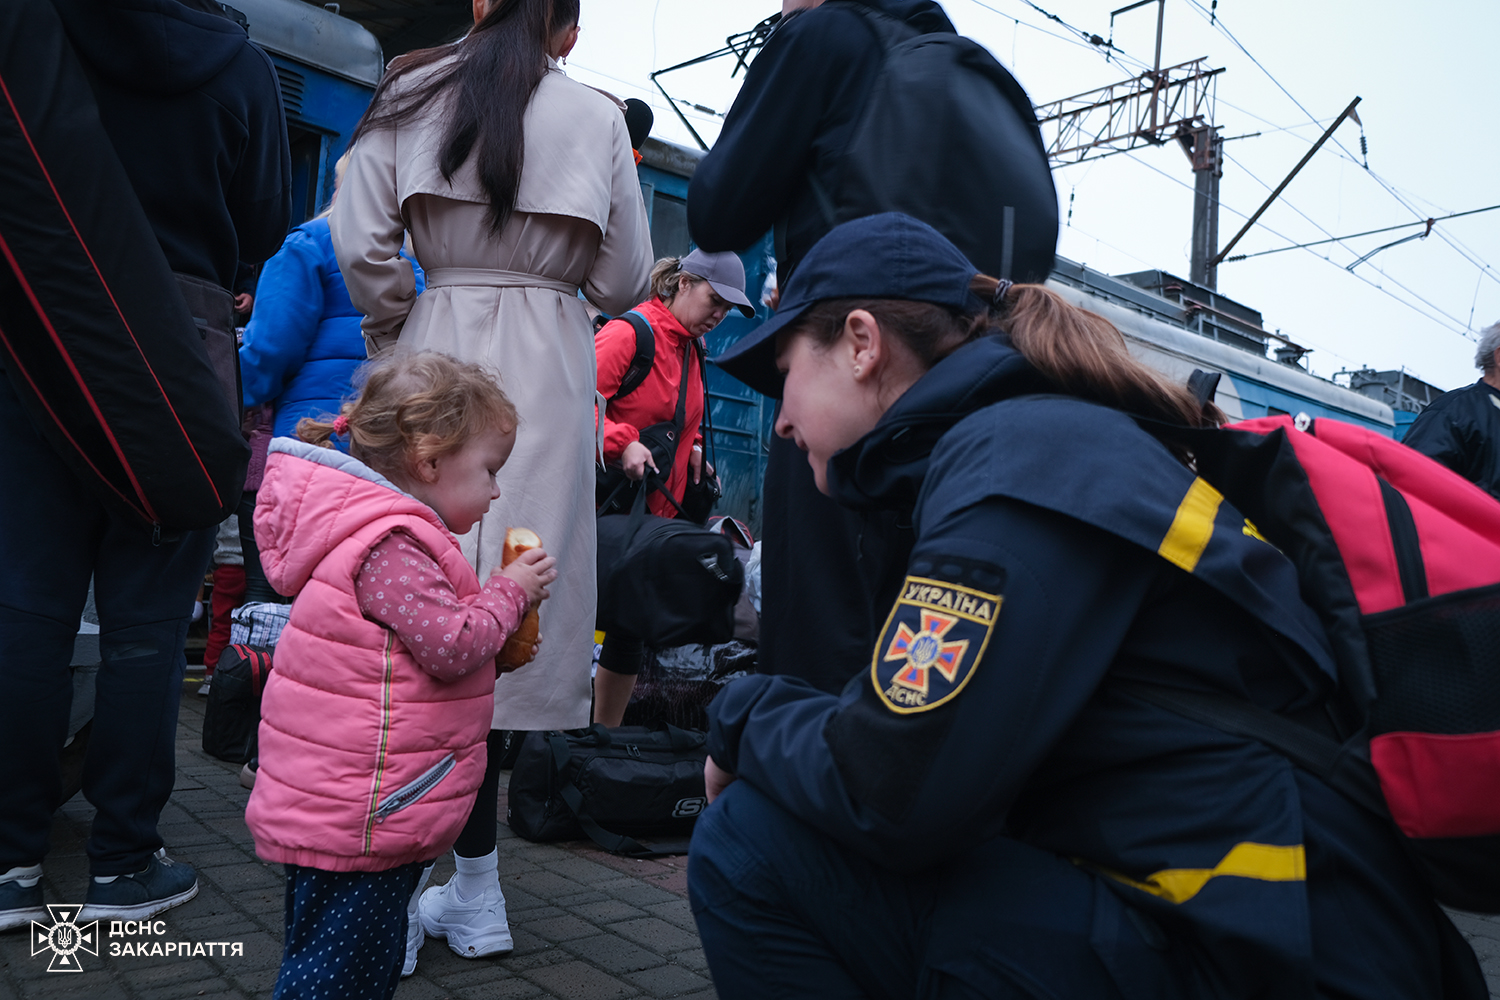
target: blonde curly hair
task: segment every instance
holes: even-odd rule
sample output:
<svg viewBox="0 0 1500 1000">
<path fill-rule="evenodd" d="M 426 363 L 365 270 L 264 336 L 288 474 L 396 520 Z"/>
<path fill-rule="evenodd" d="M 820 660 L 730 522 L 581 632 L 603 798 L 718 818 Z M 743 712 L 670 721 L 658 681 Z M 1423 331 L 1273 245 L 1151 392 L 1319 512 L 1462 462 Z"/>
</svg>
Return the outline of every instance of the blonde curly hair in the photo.
<svg viewBox="0 0 1500 1000">
<path fill-rule="evenodd" d="M 460 361 L 443 353 L 392 351 L 364 365 L 355 374 L 356 396 L 342 404 L 339 416 L 326 419 L 302 418 L 296 427 L 298 437 L 309 443 L 331 448 L 337 420 L 346 420 L 350 455 L 394 481 L 413 476 L 419 463 L 456 452 L 475 436 L 491 429 L 511 434 L 519 424 L 518 412 L 499 386 L 497 375 L 477 364 Z"/>
</svg>

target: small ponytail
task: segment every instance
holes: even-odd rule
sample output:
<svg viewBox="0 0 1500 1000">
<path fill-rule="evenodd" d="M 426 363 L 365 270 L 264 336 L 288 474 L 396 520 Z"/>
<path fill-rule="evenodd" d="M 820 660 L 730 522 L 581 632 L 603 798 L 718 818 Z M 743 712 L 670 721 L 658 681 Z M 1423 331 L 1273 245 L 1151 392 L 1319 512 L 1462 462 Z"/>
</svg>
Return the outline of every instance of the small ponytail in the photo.
<svg viewBox="0 0 1500 1000">
<path fill-rule="evenodd" d="M 320 447 L 331 449 L 335 447 L 333 439 L 338 432 L 336 425 L 340 418 L 346 421 L 353 408 L 352 404 L 345 402 L 337 416 L 330 416 L 325 419 L 306 417 L 299 420 L 295 428 L 296 436 L 304 442 Z"/>
</svg>

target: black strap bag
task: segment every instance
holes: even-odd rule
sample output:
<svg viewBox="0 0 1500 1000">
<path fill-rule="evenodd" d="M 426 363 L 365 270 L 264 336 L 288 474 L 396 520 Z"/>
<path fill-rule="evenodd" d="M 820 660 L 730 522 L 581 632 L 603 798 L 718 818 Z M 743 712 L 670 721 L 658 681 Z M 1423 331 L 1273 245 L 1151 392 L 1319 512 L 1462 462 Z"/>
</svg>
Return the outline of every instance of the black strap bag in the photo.
<svg viewBox="0 0 1500 1000">
<path fill-rule="evenodd" d="M 598 517 L 598 598 L 597 627 L 604 632 L 619 631 L 639 638 L 651 646 L 673 646 L 697 643 L 718 644 L 734 637 L 734 610 L 744 583 L 744 568 L 735 555 L 732 540 L 683 518 L 664 518 L 645 513 L 646 489 L 637 492 L 629 514 L 608 514 Z M 647 478 L 654 487 L 655 476 Z"/>
<path fill-rule="evenodd" d="M 37 428 L 69 468 L 108 504 L 162 533 L 216 526 L 236 510 L 250 453 L 240 430 L 238 363 L 231 324 L 232 299 L 225 290 L 190 277 L 175 277 L 98 115 L 94 94 L 51 3 L 28 0 L 0 5 L 0 39 L 25 39 L 0 49 L 0 82 L 10 99 L 0 103 L 0 171 L 6 190 L 0 201 L 0 238 L 8 259 L 0 265 L 0 366 Z"/>
<path fill-rule="evenodd" d="M 718 500 L 722 498 L 722 488 L 718 478 L 718 467 L 714 444 L 714 435 L 711 410 L 711 400 L 708 393 L 708 377 L 706 359 L 700 341 L 695 341 L 699 346 L 697 353 L 702 384 L 704 388 L 703 420 L 705 427 L 704 439 L 709 449 L 709 454 L 704 456 L 706 463 L 696 483 L 690 477 L 685 485 L 681 506 L 682 515 L 695 523 L 706 525 Z M 709 466 L 715 470 L 713 476 L 706 473 Z"/>
<path fill-rule="evenodd" d="M 245 763 L 257 754 L 261 698 L 267 676 L 272 668 L 272 648 L 231 643 L 222 653 L 212 679 L 202 730 L 202 745 L 205 752 L 217 758 L 236 763 Z"/>
<path fill-rule="evenodd" d="M 512 771 L 508 793 L 507 822 L 520 837 L 537 842 L 588 839 L 614 853 L 639 857 L 685 853 L 695 820 L 707 805 L 705 789 L 706 733 L 664 725 L 609 728 L 597 723 L 587 730 L 528 732 Z"/>
</svg>

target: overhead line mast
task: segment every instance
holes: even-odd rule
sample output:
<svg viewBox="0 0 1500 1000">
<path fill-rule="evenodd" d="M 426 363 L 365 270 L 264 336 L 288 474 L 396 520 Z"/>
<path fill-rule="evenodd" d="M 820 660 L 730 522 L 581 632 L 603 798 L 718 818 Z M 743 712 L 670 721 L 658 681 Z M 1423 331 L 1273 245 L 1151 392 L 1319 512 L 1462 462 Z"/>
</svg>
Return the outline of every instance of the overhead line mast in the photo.
<svg viewBox="0 0 1500 1000">
<path fill-rule="evenodd" d="M 1222 175 L 1222 139 L 1214 122 L 1214 81 L 1224 68 L 1206 68 L 1206 56 L 1162 69 L 1161 61 L 1165 0 L 1140 0 L 1111 12 L 1111 26 L 1115 17 L 1153 2 L 1159 5 L 1154 67 L 1132 79 L 1035 107 L 1050 159 L 1057 165 L 1069 165 L 1176 139 L 1188 157 L 1196 174 L 1190 276 L 1192 283 L 1216 289 L 1219 192 L 1219 180 Z"/>
</svg>

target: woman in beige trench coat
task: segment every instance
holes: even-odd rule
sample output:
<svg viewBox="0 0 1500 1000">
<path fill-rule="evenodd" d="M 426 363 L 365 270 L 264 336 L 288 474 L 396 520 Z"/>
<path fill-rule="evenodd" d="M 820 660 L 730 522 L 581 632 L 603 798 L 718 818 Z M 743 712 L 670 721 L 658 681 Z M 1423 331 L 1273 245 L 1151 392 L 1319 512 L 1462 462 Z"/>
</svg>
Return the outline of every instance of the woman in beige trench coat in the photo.
<svg viewBox="0 0 1500 1000">
<path fill-rule="evenodd" d="M 531 730 L 588 726 L 596 592 L 593 455 L 595 359 L 591 321 L 578 291 L 607 313 L 625 312 L 647 293 L 652 255 L 647 218 L 621 106 L 599 92 L 568 79 L 557 66 L 577 38 L 577 0 L 475 0 L 476 29 L 460 44 L 396 59 L 361 128 L 330 220 L 334 246 L 352 301 L 365 315 L 364 330 L 371 355 L 394 347 L 440 351 L 494 368 L 522 417 L 515 450 L 497 478 L 502 493 L 480 525 L 460 540 L 483 581 L 499 564 L 507 525 L 534 529 L 557 561 L 560 575 L 541 611 L 542 650 L 532 664 L 497 679 L 493 728 Z M 502 953 L 512 946 L 492 859 L 495 813 L 492 784 L 486 817 L 483 791 L 469 826 L 489 830 L 486 847 L 467 828 L 457 847 L 460 873 L 449 886 L 427 890 L 420 917 L 427 930 L 465 957 Z M 452 117 L 471 100 L 525 91 L 527 72 L 540 75 L 521 119 L 524 141 L 513 205 L 503 205 L 507 150 L 499 141 L 487 150 L 485 130 L 515 132 L 514 123 L 478 112 L 478 138 L 448 178 L 442 168 L 453 149 Z M 468 926 L 444 920 L 437 894 L 457 890 L 462 904 L 477 890 L 486 897 Z M 427 276 L 427 290 L 416 298 L 411 267 L 398 253 L 406 236 Z M 490 153 L 488 178 L 480 172 L 485 152 Z M 498 80 L 482 68 L 499 65 Z"/>
</svg>

